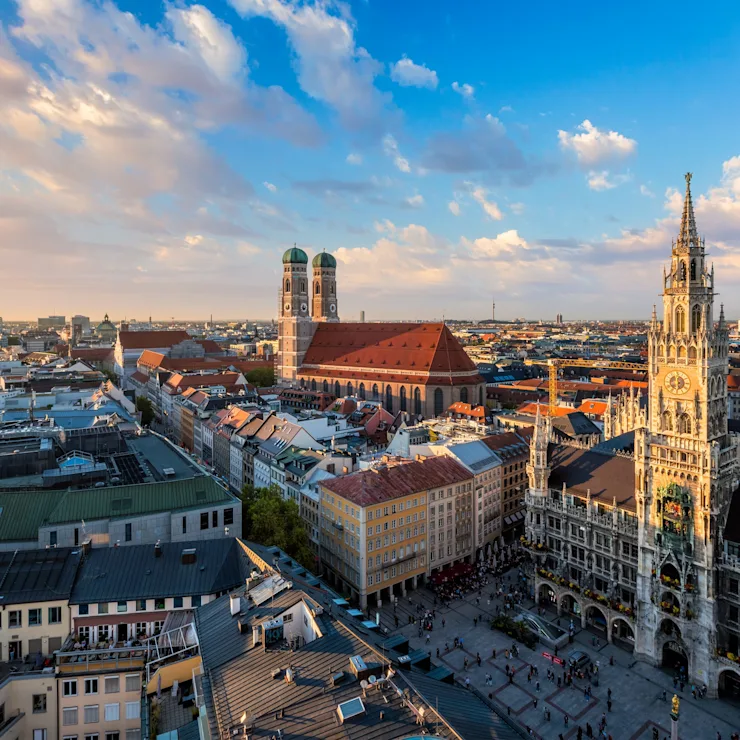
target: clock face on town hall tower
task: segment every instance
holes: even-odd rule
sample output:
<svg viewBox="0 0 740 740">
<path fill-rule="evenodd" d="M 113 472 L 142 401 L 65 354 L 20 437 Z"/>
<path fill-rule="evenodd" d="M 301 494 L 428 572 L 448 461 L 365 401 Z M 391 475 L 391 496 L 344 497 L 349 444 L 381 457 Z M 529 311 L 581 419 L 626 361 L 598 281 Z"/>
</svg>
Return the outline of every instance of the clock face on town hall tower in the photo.
<svg viewBox="0 0 740 740">
<path fill-rule="evenodd" d="M 681 395 L 686 393 L 690 388 L 690 379 L 686 373 L 679 371 L 672 371 L 665 376 L 664 385 L 667 391 L 672 393 Z"/>
</svg>

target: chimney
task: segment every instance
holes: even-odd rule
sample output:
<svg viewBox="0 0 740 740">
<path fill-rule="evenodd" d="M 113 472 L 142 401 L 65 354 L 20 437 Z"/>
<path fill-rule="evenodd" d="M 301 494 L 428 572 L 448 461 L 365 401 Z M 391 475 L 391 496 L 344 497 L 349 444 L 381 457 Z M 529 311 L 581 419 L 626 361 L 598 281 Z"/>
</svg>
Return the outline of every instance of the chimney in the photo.
<svg viewBox="0 0 740 740">
<path fill-rule="evenodd" d="M 230 612 L 231 616 L 235 616 L 239 613 L 241 609 L 240 596 L 237 594 L 230 594 Z"/>
<path fill-rule="evenodd" d="M 162 556 L 162 551 L 161 547 L 160 540 L 157 540 L 154 547 L 154 552 L 155 558 L 158 558 Z"/>
</svg>

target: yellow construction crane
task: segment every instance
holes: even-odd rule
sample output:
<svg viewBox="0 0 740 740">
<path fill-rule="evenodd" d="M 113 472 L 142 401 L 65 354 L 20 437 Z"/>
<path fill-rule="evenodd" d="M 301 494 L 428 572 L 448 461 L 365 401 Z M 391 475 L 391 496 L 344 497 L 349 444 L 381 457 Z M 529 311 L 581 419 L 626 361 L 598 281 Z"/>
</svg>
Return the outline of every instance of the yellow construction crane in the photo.
<svg viewBox="0 0 740 740">
<path fill-rule="evenodd" d="M 525 360 L 525 365 L 538 365 L 548 367 L 549 413 L 553 415 L 558 404 L 558 396 L 557 385 L 559 369 L 565 367 L 584 367 L 595 368 L 637 370 L 647 373 L 647 365 L 639 363 L 605 360 L 566 359 L 557 358 L 544 360 Z"/>
</svg>

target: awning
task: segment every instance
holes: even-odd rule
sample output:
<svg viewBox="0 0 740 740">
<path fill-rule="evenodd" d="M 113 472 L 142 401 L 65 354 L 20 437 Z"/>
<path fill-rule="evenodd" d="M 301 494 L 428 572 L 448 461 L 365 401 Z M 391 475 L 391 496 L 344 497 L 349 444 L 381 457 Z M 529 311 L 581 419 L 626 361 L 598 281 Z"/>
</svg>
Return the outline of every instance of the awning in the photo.
<svg viewBox="0 0 740 740">
<path fill-rule="evenodd" d="M 332 600 L 335 605 L 342 607 L 349 606 L 349 602 L 343 598 L 337 598 Z"/>
<path fill-rule="evenodd" d="M 367 620 L 362 622 L 361 621 L 361 625 L 367 629 L 377 629 L 378 625 L 373 621 Z"/>
<path fill-rule="evenodd" d="M 347 612 L 348 615 L 354 617 L 363 617 L 364 615 L 362 611 L 358 609 L 348 609 Z"/>
</svg>

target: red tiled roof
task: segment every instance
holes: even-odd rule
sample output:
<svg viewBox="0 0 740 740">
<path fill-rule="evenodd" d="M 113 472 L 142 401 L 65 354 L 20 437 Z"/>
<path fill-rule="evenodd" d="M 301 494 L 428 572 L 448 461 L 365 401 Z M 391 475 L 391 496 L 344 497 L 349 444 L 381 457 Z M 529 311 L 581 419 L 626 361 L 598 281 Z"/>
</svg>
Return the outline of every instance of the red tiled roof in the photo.
<svg viewBox="0 0 740 740">
<path fill-rule="evenodd" d="M 120 331 L 118 335 L 119 340 L 124 350 L 131 349 L 152 349 L 169 347 L 191 338 L 189 334 L 183 330 L 172 330 L 170 331 Z"/>
<path fill-rule="evenodd" d="M 586 414 L 593 414 L 601 416 L 606 412 L 607 406 L 607 402 L 599 400 L 588 400 L 583 402 L 577 410 Z"/>
<path fill-rule="evenodd" d="M 458 462 L 449 456 L 438 456 L 419 461 L 408 462 L 388 467 L 382 467 L 322 481 L 320 485 L 332 492 L 361 506 L 366 506 L 440 487 L 467 481 L 472 478 L 472 474 Z"/>
<path fill-rule="evenodd" d="M 483 419 L 486 417 L 486 407 L 479 405 L 474 406 L 468 403 L 458 402 L 454 402 L 448 409 L 448 413 L 457 414 Z"/>
<path fill-rule="evenodd" d="M 496 434 L 485 437 L 481 440 L 492 450 L 496 452 L 504 459 L 515 456 L 522 455 L 528 455 L 528 444 L 525 438 L 525 434 L 521 435 L 513 432 L 505 432 L 507 433 Z"/>
<path fill-rule="evenodd" d="M 201 345 L 206 353 L 211 354 L 220 354 L 224 351 L 222 346 L 213 340 L 205 339 L 199 339 L 195 341 Z"/>
<path fill-rule="evenodd" d="M 545 403 L 533 403 L 524 403 L 515 410 L 517 414 L 536 416 L 538 406 L 542 415 L 547 416 L 551 415 L 550 412 L 549 405 Z M 576 409 L 569 407 L 556 407 L 554 410 L 553 416 L 566 416 L 574 412 Z"/>
<path fill-rule="evenodd" d="M 419 382 L 418 377 L 434 373 L 436 377 L 426 382 L 451 384 L 483 382 L 475 365 L 444 323 L 419 324 L 397 323 L 324 323 L 319 324 L 299 372 L 300 375 L 329 375 L 339 377 L 338 372 L 349 371 L 349 377 L 387 380 L 393 382 L 403 382 L 413 375 L 413 382 Z M 330 371 L 316 372 L 318 366 L 330 367 Z M 362 368 L 359 373 L 352 368 Z M 452 374 L 464 374 L 458 378 Z M 392 370 L 392 377 L 386 372 Z"/>
<path fill-rule="evenodd" d="M 183 389 L 187 387 L 194 387 L 198 388 L 217 385 L 229 387 L 238 384 L 239 373 L 222 373 L 220 374 L 204 374 L 188 375 L 174 374 L 168 378 L 163 387 L 171 392 L 175 392 L 178 388 Z"/>
<path fill-rule="evenodd" d="M 113 352 L 113 348 L 109 347 L 100 348 L 95 346 L 94 348 L 73 348 L 71 351 L 71 355 L 73 359 L 79 359 L 84 361 L 99 362 L 103 362 L 112 358 Z"/>
<path fill-rule="evenodd" d="M 131 379 L 141 384 L 148 384 L 149 376 L 139 371 L 135 371 L 131 376 Z"/>
<path fill-rule="evenodd" d="M 142 365 L 151 368 L 164 367 L 164 363 L 168 358 L 164 354 L 150 350 L 144 350 L 137 361 L 137 365 Z"/>
<path fill-rule="evenodd" d="M 728 390 L 732 390 L 732 391 L 740 389 L 740 375 L 729 374 L 727 378 L 727 382 Z"/>
</svg>

